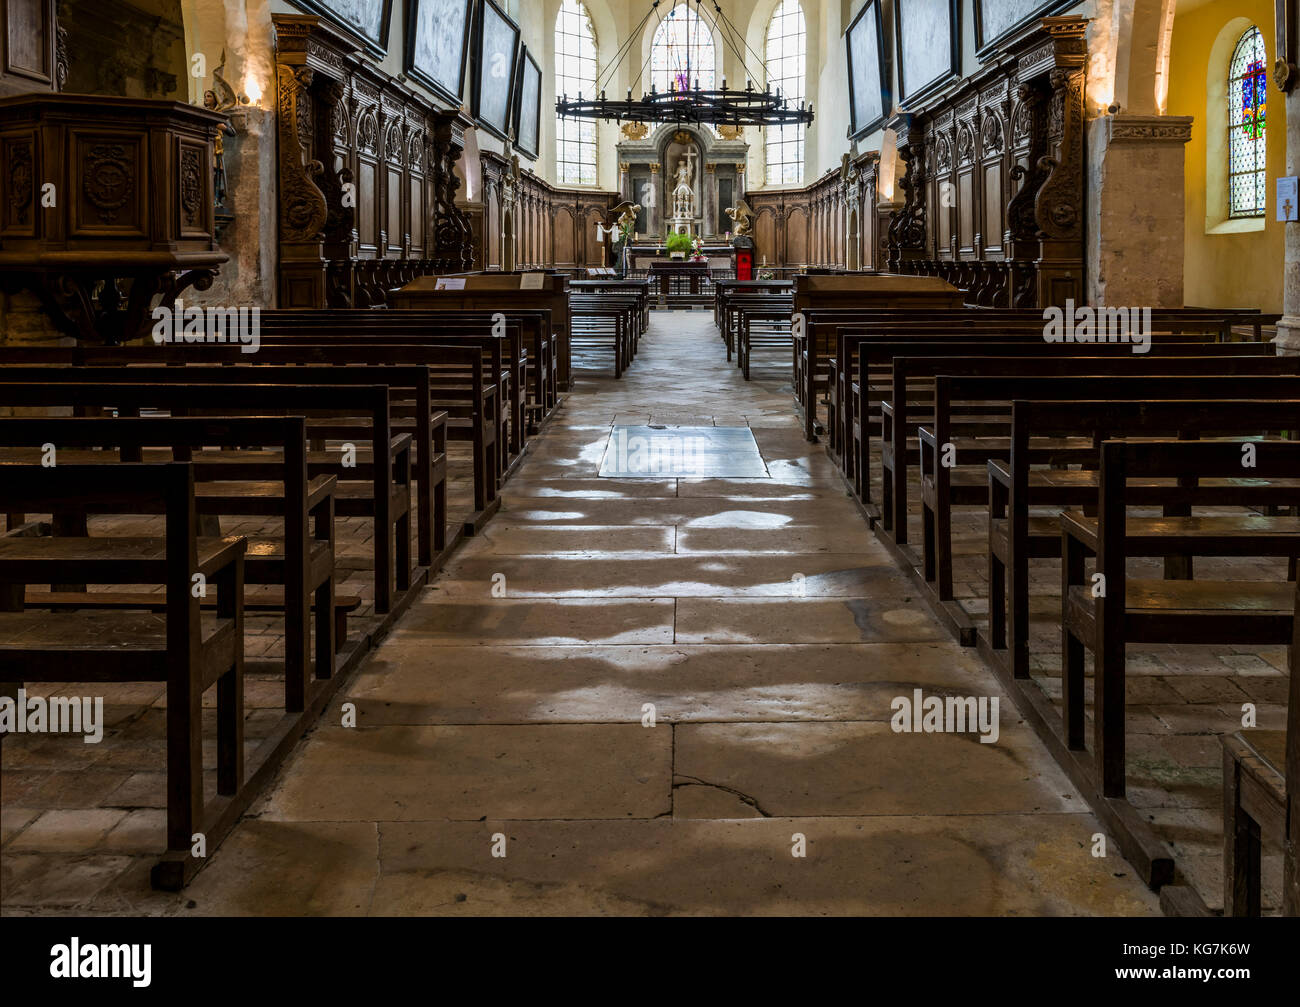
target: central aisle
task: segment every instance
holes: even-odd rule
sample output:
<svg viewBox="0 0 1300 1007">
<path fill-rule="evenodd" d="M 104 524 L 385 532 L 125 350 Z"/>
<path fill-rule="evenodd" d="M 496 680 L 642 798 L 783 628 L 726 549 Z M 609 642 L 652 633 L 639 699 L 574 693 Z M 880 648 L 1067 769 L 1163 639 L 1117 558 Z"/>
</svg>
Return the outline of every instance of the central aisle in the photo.
<svg viewBox="0 0 1300 1007">
<path fill-rule="evenodd" d="M 655 313 L 640 355 L 620 381 L 580 369 L 578 386 L 506 488 L 501 512 L 437 579 L 293 759 L 255 817 L 243 822 L 188 891 L 199 912 L 434 914 L 1040 914 L 1157 912 L 1157 903 L 1116 850 L 1094 857 L 1098 822 L 1008 702 L 1002 702 L 997 742 L 983 745 L 975 733 L 895 733 L 889 724 L 896 696 L 998 697 L 997 683 L 972 653 L 952 643 L 867 528 L 821 446 L 804 443 L 791 402 L 787 360 L 745 383 L 730 364 L 708 312 Z M 597 478 L 613 425 L 750 427 L 768 478 Z M 355 703 L 358 727 L 340 727 L 343 703 Z"/>
</svg>

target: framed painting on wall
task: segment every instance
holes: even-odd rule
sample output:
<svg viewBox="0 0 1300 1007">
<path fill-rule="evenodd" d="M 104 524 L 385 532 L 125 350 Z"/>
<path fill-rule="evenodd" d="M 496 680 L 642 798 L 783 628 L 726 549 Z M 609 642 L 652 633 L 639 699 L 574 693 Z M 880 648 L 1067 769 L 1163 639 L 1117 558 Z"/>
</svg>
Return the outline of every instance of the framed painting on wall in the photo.
<svg viewBox="0 0 1300 1007">
<path fill-rule="evenodd" d="M 540 112 L 542 75 L 540 66 L 525 46 L 521 54 L 515 119 L 516 147 L 530 158 L 537 158 L 540 146 Z"/>
<path fill-rule="evenodd" d="M 868 0 L 851 23 L 845 35 L 848 59 L 850 114 L 849 138 L 856 139 L 879 127 L 883 122 L 889 107 L 889 88 L 881 19 L 880 0 Z"/>
<path fill-rule="evenodd" d="M 982 57 L 996 50 L 998 45 L 1031 20 L 1056 14 L 1076 5 L 1072 0 L 973 0 L 974 6 L 975 37 L 977 54 Z"/>
<path fill-rule="evenodd" d="M 897 28 L 895 33 L 899 74 L 899 104 L 904 107 L 914 104 L 941 89 L 960 74 L 959 35 L 961 23 L 958 0 L 908 0 L 896 7 Z"/>
<path fill-rule="evenodd" d="M 343 29 L 362 43 L 367 50 L 376 55 L 385 55 L 387 51 L 391 13 L 391 0 L 291 0 L 292 4 L 311 13 L 320 15 Z"/>
<path fill-rule="evenodd" d="M 473 0 L 410 0 L 406 30 L 405 68 L 409 75 L 432 89 L 441 97 L 457 105 L 461 102 L 472 26 Z"/>
<path fill-rule="evenodd" d="M 510 126 L 519 48 L 520 29 L 493 0 L 481 0 L 479 12 L 475 51 L 474 116 L 482 127 L 502 139 L 507 139 Z"/>
</svg>

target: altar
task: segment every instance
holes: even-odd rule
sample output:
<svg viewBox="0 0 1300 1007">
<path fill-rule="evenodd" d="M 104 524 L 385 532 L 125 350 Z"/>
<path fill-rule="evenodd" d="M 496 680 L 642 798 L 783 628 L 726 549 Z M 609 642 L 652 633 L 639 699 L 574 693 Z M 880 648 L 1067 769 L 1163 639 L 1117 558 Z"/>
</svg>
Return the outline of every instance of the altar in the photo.
<svg viewBox="0 0 1300 1007">
<path fill-rule="evenodd" d="M 687 233 L 723 250 L 728 260 L 724 268 L 731 268 L 731 255 L 724 234 L 734 228 L 725 211 L 744 198 L 744 171 L 749 149 L 740 130 L 665 124 L 652 131 L 643 123 L 624 123 L 622 130 L 623 140 L 617 145 L 620 193 L 623 199 L 640 207 L 633 230 L 655 248 L 670 233 Z M 643 251 L 634 245 L 634 254 Z"/>
<path fill-rule="evenodd" d="M 657 259 L 650 263 L 649 273 L 652 280 L 658 284 L 661 305 L 666 303 L 671 292 L 673 277 L 680 277 L 689 284 L 689 291 L 692 296 L 701 294 L 701 280 L 707 281 L 710 276 L 708 261 L 672 260 Z"/>
<path fill-rule="evenodd" d="M 666 248 L 656 243 L 633 245 L 628 249 L 628 268 L 635 275 L 648 274 L 656 261 L 671 261 L 679 263 L 684 260 L 670 260 L 670 254 Z M 734 250 L 730 244 L 706 241 L 703 246 L 703 252 L 708 270 L 712 273 L 721 273 L 729 276 L 734 273 Z"/>
</svg>

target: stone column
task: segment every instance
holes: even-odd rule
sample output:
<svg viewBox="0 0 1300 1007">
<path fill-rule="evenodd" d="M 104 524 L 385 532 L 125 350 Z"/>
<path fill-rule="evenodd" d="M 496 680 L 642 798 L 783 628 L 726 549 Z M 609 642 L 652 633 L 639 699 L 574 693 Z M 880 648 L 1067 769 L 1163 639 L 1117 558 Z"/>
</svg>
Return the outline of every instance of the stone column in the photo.
<svg viewBox="0 0 1300 1007">
<path fill-rule="evenodd" d="M 1283 291 L 1283 316 L 1277 325 L 1278 333 L 1275 341 L 1279 353 L 1287 355 L 1300 354 L 1300 222 L 1287 222 L 1285 228 Z M 1285 97 L 1287 142 L 1286 175 L 1300 174 L 1300 91 L 1293 87 Z M 1287 879 L 1293 887 L 1290 890 L 1300 904 L 1300 879 Z M 1270 96 L 1270 102 L 1277 102 L 1276 96 Z"/>
<path fill-rule="evenodd" d="M 1184 146 L 1190 138 L 1192 117 L 1122 114 L 1103 116 L 1091 125 L 1089 189 L 1097 198 L 1088 244 L 1089 270 L 1088 298 L 1091 303 L 1118 306 L 1180 307 L 1184 304 Z"/>
<path fill-rule="evenodd" d="M 716 163 L 709 162 L 704 165 L 703 206 L 701 232 L 701 237 L 712 237 L 717 234 L 717 219 L 718 213 L 717 202 Z"/>
<path fill-rule="evenodd" d="M 635 201 L 635 197 L 631 190 L 631 184 L 629 176 L 629 166 L 628 162 L 619 162 L 619 190 L 624 200 L 630 200 Z"/>
<path fill-rule="evenodd" d="M 652 161 L 649 165 L 651 176 L 651 185 L 654 196 L 652 204 L 647 210 L 647 224 L 651 234 L 660 234 L 660 220 L 661 216 L 660 209 L 663 197 L 661 191 L 660 164 Z"/>
</svg>

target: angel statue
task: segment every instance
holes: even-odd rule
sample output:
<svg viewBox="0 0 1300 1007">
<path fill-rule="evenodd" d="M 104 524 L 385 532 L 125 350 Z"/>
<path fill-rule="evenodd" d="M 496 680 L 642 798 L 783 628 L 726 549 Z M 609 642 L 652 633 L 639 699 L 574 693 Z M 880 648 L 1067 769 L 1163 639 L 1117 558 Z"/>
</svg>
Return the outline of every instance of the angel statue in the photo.
<svg viewBox="0 0 1300 1007">
<path fill-rule="evenodd" d="M 742 198 L 738 200 L 736 206 L 725 210 L 726 215 L 734 222 L 736 236 L 748 236 L 751 232 L 751 221 L 753 217 L 753 212 Z"/>
<path fill-rule="evenodd" d="M 642 205 L 633 203 L 629 200 L 625 200 L 613 208 L 612 213 L 617 214 L 616 224 L 620 241 L 625 243 L 632 237 L 638 216 L 642 209 Z"/>
</svg>

